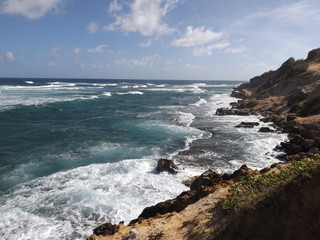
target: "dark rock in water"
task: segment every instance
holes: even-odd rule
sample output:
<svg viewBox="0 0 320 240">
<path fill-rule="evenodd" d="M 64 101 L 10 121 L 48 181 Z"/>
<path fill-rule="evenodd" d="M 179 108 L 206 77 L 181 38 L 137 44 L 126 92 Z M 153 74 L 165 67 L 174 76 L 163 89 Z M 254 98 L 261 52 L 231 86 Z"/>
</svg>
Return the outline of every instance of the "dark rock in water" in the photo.
<svg viewBox="0 0 320 240">
<path fill-rule="evenodd" d="M 190 188 L 192 190 L 199 190 L 205 187 L 211 187 L 222 180 L 222 176 L 221 175 L 214 172 L 210 169 L 203 173 L 191 183 Z"/>
<path fill-rule="evenodd" d="M 253 128 L 255 126 L 259 126 L 259 123 L 257 122 L 241 122 L 240 124 L 235 127 L 240 128 Z"/>
<path fill-rule="evenodd" d="M 170 173 L 175 174 L 178 172 L 178 168 L 173 162 L 173 160 L 170 160 L 161 158 L 160 160 L 159 158 L 156 169 L 159 173 L 160 172 L 166 171 Z"/>
<path fill-rule="evenodd" d="M 216 111 L 216 115 L 240 115 L 242 116 L 251 115 L 246 111 L 234 109 L 222 108 L 218 108 Z"/>
<path fill-rule="evenodd" d="M 259 132 L 268 133 L 273 133 L 276 131 L 274 130 L 273 130 L 267 127 L 261 127 L 259 130 Z"/>
<path fill-rule="evenodd" d="M 95 235 L 100 235 L 104 236 L 109 235 L 114 235 L 117 231 L 118 233 L 119 227 L 119 225 L 114 225 L 110 223 L 105 223 L 101 225 L 94 229 L 93 231 Z"/>
</svg>

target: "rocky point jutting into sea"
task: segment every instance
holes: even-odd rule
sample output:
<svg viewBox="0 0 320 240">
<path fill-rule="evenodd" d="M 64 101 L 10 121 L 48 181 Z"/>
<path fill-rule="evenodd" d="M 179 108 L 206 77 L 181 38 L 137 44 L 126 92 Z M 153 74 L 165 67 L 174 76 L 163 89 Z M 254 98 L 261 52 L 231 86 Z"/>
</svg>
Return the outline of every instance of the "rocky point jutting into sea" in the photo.
<svg viewBox="0 0 320 240">
<path fill-rule="evenodd" d="M 320 235 L 320 119 L 320 49 L 315 49 L 309 52 L 306 60 L 297 60 L 290 58 L 276 70 L 267 72 L 251 79 L 249 83 L 245 83 L 233 90 L 232 96 L 239 98 L 238 102 L 233 102 L 229 108 L 221 108 L 217 110 L 216 115 L 241 115 L 258 114 L 264 116 L 260 121 L 270 122 L 270 127 L 260 127 L 261 134 L 276 131 L 287 132 L 289 140 L 275 147 L 284 151 L 278 156 L 281 161 L 259 171 L 250 169 L 244 165 L 232 174 L 219 174 L 209 170 L 205 171 L 202 175 L 184 182 L 190 186 L 190 190 L 182 193 L 176 198 L 145 208 L 138 218 L 134 220 L 127 226 L 122 223 L 116 225 L 106 223 L 96 228 L 93 235 L 89 236 L 87 240 L 126 239 L 184 239 L 188 240 L 201 239 L 318 239 Z M 158 170 L 165 170 L 164 165 L 168 166 L 171 172 L 175 174 L 176 168 L 172 162 L 162 159 L 159 163 Z M 236 127 L 252 128 L 258 124 L 255 122 L 244 122 Z"/>
</svg>

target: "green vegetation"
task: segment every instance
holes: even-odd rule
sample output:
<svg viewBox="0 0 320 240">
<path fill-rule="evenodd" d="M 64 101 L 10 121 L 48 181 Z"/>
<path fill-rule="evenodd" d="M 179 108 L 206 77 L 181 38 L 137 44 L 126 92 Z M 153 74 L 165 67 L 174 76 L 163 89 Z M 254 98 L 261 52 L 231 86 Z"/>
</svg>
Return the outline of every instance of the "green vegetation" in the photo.
<svg viewBox="0 0 320 240">
<path fill-rule="evenodd" d="M 316 114 L 320 112 L 320 93 L 318 93 L 313 96 L 305 102 L 303 103 L 298 112 L 299 114 L 303 116 L 307 116 Z"/>
<path fill-rule="evenodd" d="M 295 76 L 304 72 L 308 69 L 309 65 L 306 61 L 302 60 L 297 60 L 290 68 L 290 69 L 287 74 L 287 78 L 289 78 Z"/>
<path fill-rule="evenodd" d="M 274 192 L 282 187 L 287 183 L 291 181 L 299 175 L 305 173 L 311 173 L 314 168 L 320 163 L 320 155 L 314 155 L 313 159 L 305 158 L 299 161 L 293 161 L 291 165 L 284 167 L 278 166 L 278 169 L 261 175 L 254 174 L 248 175 L 244 177 L 237 183 L 231 186 L 229 190 L 229 194 L 227 198 L 222 204 L 223 209 L 228 210 L 234 210 L 247 207 L 253 206 L 259 199 L 263 199 L 271 193 Z"/>
</svg>

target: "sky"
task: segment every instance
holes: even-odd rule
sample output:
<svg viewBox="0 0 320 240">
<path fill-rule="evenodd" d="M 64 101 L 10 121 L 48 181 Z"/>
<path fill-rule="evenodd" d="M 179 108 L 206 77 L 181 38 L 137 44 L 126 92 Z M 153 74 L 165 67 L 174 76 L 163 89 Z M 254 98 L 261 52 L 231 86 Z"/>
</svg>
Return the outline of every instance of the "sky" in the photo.
<svg viewBox="0 0 320 240">
<path fill-rule="evenodd" d="M 320 0 L 171 0 L 0 0 L 0 77 L 45 78 L 145 79 L 218 80 L 247 80 L 266 71 L 277 69 L 289 57 L 300 59 L 306 58 L 308 51 L 320 47 Z"/>
</svg>

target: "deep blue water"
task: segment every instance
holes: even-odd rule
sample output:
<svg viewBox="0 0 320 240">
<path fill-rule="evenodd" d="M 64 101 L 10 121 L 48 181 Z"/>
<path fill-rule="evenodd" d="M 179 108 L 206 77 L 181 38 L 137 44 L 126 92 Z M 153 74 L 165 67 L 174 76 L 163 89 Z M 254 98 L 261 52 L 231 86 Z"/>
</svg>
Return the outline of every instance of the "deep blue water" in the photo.
<svg viewBox="0 0 320 240">
<path fill-rule="evenodd" d="M 117 222 L 121 220 L 127 221 L 138 216 L 144 207 L 175 196 L 188 188 L 181 184 L 182 179 L 195 175 L 209 167 L 219 172 L 231 171 L 245 163 L 254 168 L 261 168 L 276 161 L 272 155 L 272 148 L 286 137 L 282 134 L 260 134 L 257 129 L 247 130 L 233 128 L 236 124 L 244 120 L 257 120 L 257 116 L 242 117 L 236 116 L 214 116 L 215 110 L 219 107 L 227 106 L 233 100 L 228 94 L 240 82 L 226 81 L 165 81 L 129 80 L 0 79 L 0 236 L 5 239 L 83 239 L 97 225 L 107 221 Z M 165 173 L 157 174 L 153 171 L 157 161 L 161 157 L 173 158 L 182 170 L 175 176 Z"/>
</svg>

